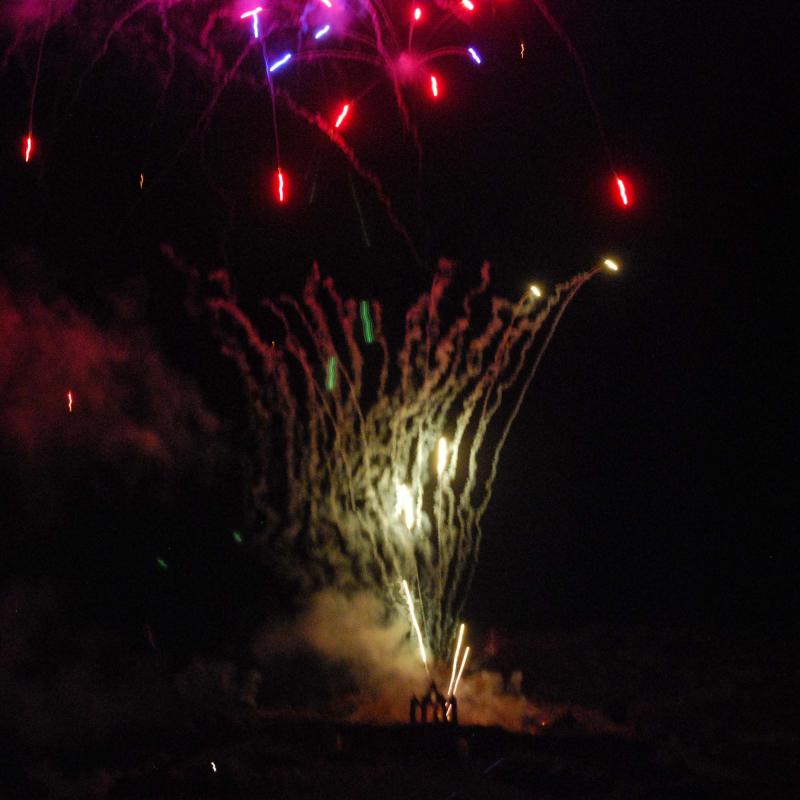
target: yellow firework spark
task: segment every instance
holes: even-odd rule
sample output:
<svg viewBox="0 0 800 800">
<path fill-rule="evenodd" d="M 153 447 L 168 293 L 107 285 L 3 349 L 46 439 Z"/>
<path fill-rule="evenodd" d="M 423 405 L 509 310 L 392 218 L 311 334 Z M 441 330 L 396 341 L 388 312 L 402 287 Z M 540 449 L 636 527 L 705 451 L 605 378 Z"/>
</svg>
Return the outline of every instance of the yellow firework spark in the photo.
<svg viewBox="0 0 800 800">
<path fill-rule="evenodd" d="M 419 650 L 421 659 L 427 670 L 427 656 L 422 634 L 415 612 L 414 603 L 407 581 L 403 578 L 402 583 L 402 587 L 404 591 L 413 627 L 418 640 Z"/>
</svg>

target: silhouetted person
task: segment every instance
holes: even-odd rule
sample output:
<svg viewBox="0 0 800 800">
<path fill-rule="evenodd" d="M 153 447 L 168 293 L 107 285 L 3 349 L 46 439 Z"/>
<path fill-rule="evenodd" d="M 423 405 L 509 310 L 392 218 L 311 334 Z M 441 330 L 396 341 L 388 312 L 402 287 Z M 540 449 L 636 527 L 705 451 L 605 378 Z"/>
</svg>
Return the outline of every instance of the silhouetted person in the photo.
<svg viewBox="0 0 800 800">
<path fill-rule="evenodd" d="M 409 715 L 409 721 L 411 725 L 424 721 L 422 708 L 421 704 L 416 695 L 412 695 L 410 700 Z"/>
<path fill-rule="evenodd" d="M 446 721 L 446 715 L 445 698 L 438 690 L 436 684 L 432 681 L 428 690 L 421 703 L 423 722 L 427 722 L 429 708 L 432 714 L 431 722 L 438 723 L 442 723 Z"/>
</svg>

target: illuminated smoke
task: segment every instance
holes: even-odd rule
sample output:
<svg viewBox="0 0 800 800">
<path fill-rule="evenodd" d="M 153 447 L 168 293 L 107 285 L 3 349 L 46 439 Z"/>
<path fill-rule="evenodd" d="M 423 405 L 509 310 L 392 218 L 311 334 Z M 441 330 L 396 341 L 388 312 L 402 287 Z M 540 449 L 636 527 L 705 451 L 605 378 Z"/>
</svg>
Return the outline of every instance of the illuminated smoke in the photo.
<svg viewBox="0 0 800 800">
<path fill-rule="evenodd" d="M 445 299 L 452 287 L 454 266 L 442 261 L 430 287 L 406 312 L 402 344 L 394 351 L 384 334 L 382 305 L 373 302 L 374 344 L 360 345 L 358 334 L 359 301 L 340 296 L 331 278 L 322 279 L 316 264 L 306 282 L 301 301 L 286 295 L 260 303 L 267 320 L 283 329 L 280 336 L 260 334 L 255 322 L 238 304 L 226 272 L 210 276 L 214 294 L 209 300 L 225 355 L 232 359 L 240 371 L 249 400 L 254 436 L 252 501 L 257 512 L 267 523 L 266 537 L 271 547 L 292 554 L 309 587 L 329 586 L 373 591 L 395 607 L 404 605 L 403 580 L 412 581 L 418 594 L 424 639 L 435 656 L 442 659 L 448 651 L 469 590 L 482 538 L 481 521 L 490 500 L 500 452 L 562 313 L 576 293 L 603 265 L 558 284 L 546 299 L 536 302 L 528 288 L 516 303 L 489 294 L 489 265 L 484 265 L 479 283 L 465 293 L 456 316 L 445 312 Z M 440 459 L 442 437 L 446 437 L 446 459 Z"/>
</svg>

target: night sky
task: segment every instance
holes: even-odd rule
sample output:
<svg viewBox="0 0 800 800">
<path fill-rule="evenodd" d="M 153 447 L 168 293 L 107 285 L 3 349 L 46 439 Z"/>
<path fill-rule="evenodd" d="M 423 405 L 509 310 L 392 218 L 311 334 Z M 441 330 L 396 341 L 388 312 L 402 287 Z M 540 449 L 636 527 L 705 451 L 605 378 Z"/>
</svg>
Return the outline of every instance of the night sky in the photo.
<svg viewBox="0 0 800 800">
<path fill-rule="evenodd" d="M 186 278 L 162 256 L 162 242 L 201 271 L 228 268 L 244 301 L 299 288 L 314 259 L 345 293 L 378 299 L 398 325 L 410 301 L 427 288 L 438 257 L 455 258 L 462 274 L 477 276 L 482 260 L 492 261 L 494 291 L 516 298 L 533 279 L 549 286 L 612 255 L 623 265 L 619 275 L 601 275 L 581 291 L 562 322 L 503 454 L 468 612 L 483 628 L 526 629 L 594 621 L 706 619 L 722 626 L 782 629 L 794 621 L 798 546 L 795 288 L 798 160 L 791 124 L 793 76 L 788 66 L 798 9 L 774 4 L 623 2 L 592 4 L 553 0 L 550 7 L 580 53 L 610 152 L 605 147 L 574 60 L 537 11 L 513 0 L 488 5 L 472 31 L 485 57 L 480 69 L 460 61 L 441 67 L 448 85 L 438 105 L 415 96 L 410 106 L 422 140 L 422 172 L 385 81 L 357 106 L 345 138 L 381 181 L 416 245 L 416 257 L 389 222 L 374 193 L 328 140 L 277 102 L 282 154 L 291 182 L 290 203 L 279 208 L 269 190 L 274 162 L 271 113 L 265 88 L 232 81 L 208 117 L 201 119 L 218 81 L 183 42 L 166 91 L 168 64 L 155 11 L 129 23 L 92 64 L 115 17 L 108 9 L 96 20 L 82 4 L 48 31 L 33 117 L 38 149 L 29 165 L 22 158 L 41 27 L 19 27 L 22 0 L 3 11 L 0 136 L 0 261 L 2 495 L 0 579 L 9 598 L 23 586 L 52 582 L 70 598 L 73 625 L 102 628 L 141 646 L 145 624 L 181 658 L 198 651 L 245 653 L 252 628 L 290 603 L 291 589 L 274 588 L 268 559 L 252 559 L 241 459 L 246 433 L 242 392 L 232 367 L 219 355 L 207 318 L 193 313 Z M 280 77 L 285 89 L 327 109 L 339 103 L 338 89 L 359 69 L 351 64 L 325 72 L 312 62 Z M 609 157 L 632 186 L 633 207 L 622 211 L 612 195 Z M 260 66 L 254 54 L 241 68 L 257 84 Z M 65 391 L 75 385 L 75 412 L 67 417 Z M 74 424 L 87 405 L 101 416 Z M 222 44 L 229 58 L 245 39 Z"/>
</svg>

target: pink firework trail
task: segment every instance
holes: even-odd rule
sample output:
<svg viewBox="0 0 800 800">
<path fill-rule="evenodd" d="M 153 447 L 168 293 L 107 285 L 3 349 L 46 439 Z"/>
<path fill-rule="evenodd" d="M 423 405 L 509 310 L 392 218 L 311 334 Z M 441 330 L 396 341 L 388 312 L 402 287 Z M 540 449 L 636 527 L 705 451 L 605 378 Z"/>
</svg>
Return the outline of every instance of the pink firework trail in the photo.
<svg viewBox="0 0 800 800">
<path fill-rule="evenodd" d="M 166 95 L 181 48 L 215 79 L 208 103 L 176 156 L 206 127 L 222 93 L 234 81 L 268 93 L 272 110 L 274 169 L 285 164 L 280 153 L 278 116 L 274 101 L 280 97 L 291 110 L 302 105 L 307 113 L 300 116 L 313 122 L 348 159 L 359 174 L 376 174 L 361 151 L 354 161 L 354 151 L 336 134 L 345 118 L 317 126 L 320 109 L 331 106 L 322 95 L 328 85 L 339 96 L 355 98 L 359 104 L 378 94 L 381 86 L 390 90 L 404 132 L 422 164 L 422 142 L 413 111 L 419 103 L 439 100 L 448 81 L 447 69 L 464 70 L 457 62 L 500 63 L 487 48 L 498 38 L 482 27 L 502 18 L 500 4 L 492 5 L 491 21 L 477 0 L 441 0 L 427 5 L 388 3 L 372 0 L 276 0 L 261 4 L 240 0 L 235 3 L 190 3 L 186 0 L 123 0 L 99 5 L 107 16 L 93 15 L 92 34 L 95 51 L 78 83 L 78 90 L 93 67 L 110 52 L 110 45 L 128 31 L 157 30 L 160 24 L 168 68 L 162 98 Z M 55 3 L 42 3 L 36 19 L 42 21 L 23 157 L 29 163 L 39 152 L 33 137 L 33 110 L 48 27 L 66 24 L 67 14 Z M 564 44 L 577 65 L 615 180 L 617 176 L 598 110 L 590 92 L 585 67 L 573 43 L 542 0 L 533 0 L 533 5 Z M 304 83 L 314 100 L 300 99 L 295 88 L 287 88 L 287 79 L 305 70 Z M 90 0 L 70 0 L 69 9 L 88 11 Z M 631 192 L 619 185 L 623 207 L 631 205 Z M 389 221 L 408 240 L 397 214 L 392 213 Z M 520 44 L 520 59 L 525 59 L 525 42 Z M 335 70 L 325 71 L 327 63 L 335 65 Z M 376 191 L 381 182 L 370 180 Z M 378 198 L 388 210 L 385 196 Z M 116 7 L 124 9 L 112 18 Z M 305 69 L 313 61 L 315 69 Z"/>
</svg>

